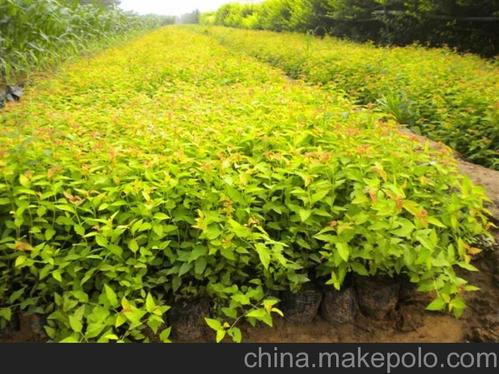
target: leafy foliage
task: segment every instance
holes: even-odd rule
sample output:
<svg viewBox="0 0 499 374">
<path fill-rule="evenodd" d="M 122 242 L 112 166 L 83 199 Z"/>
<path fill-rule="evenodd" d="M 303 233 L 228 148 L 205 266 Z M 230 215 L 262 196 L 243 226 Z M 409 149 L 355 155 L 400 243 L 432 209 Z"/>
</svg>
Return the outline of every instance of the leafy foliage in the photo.
<svg viewBox="0 0 499 374">
<path fill-rule="evenodd" d="M 373 40 L 379 43 L 405 45 L 417 42 L 437 46 L 449 45 L 464 51 L 471 51 L 490 57 L 497 56 L 499 44 L 496 30 L 499 22 L 499 0 L 474 1 L 470 0 L 419 0 L 415 1 L 397 0 L 266 0 L 258 4 L 244 4 L 232 3 L 224 5 L 214 12 L 202 16 L 202 22 L 207 25 L 217 25 L 278 31 L 304 31 L 322 35 L 328 33 L 337 36 L 343 36 L 359 41 Z"/>
<path fill-rule="evenodd" d="M 86 60 L 64 65 L 58 75 L 30 86 L 22 103 L 9 103 L 0 114 L 0 271 L 0 317 L 3 325 L 18 310 L 47 316 L 45 331 L 53 341 L 149 341 L 155 335 L 169 342 L 170 329 L 163 319 L 178 298 L 208 297 L 212 302 L 212 314 L 204 317 L 219 341 L 227 337 L 241 341 L 240 321 L 272 323 L 272 313 L 280 314 L 276 297 L 281 290 L 298 291 L 306 282 L 328 283 L 339 289 L 347 273 L 367 274 L 405 274 L 424 291 L 435 293 L 430 309 L 447 309 L 459 315 L 463 309 L 462 292 L 474 289 L 455 273 L 455 267 L 475 270 L 470 262 L 477 251 L 472 244 L 475 237 L 486 234 L 484 192 L 459 173 L 448 147 L 432 148 L 399 131 L 396 123 L 381 113 L 352 104 L 341 95 L 286 79 L 279 71 L 222 47 L 212 38 L 187 28 L 169 27 Z"/>
<path fill-rule="evenodd" d="M 475 56 L 459 56 L 445 49 L 430 50 L 419 47 L 391 48 L 380 48 L 369 45 L 352 43 L 330 38 L 320 40 L 306 35 L 239 30 L 213 27 L 207 30 L 226 45 L 249 54 L 283 69 L 291 76 L 327 86 L 332 90 L 342 90 L 360 104 L 375 105 L 381 110 L 394 116 L 397 121 L 408 126 L 416 132 L 447 144 L 473 162 L 496 169 L 499 169 L 499 108 L 496 101 L 499 96 L 499 76 L 496 64 L 487 62 Z"/>
<path fill-rule="evenodd" d="M 44 69 L 71 56 L 80 54 L 99 45 L 107 44 L 119 36 L 157 27 L 174 21 L 173 17 L 140 16 L 122 11 L 113 7 L 108 8 L 96 5 L 96 1 L 81 5 L 78 1 L 48 0 L 0 0 L 0 86 L 3 80 L 10 84 L 21 76 L 28 74 L 34 69 Z"/>
</svg>

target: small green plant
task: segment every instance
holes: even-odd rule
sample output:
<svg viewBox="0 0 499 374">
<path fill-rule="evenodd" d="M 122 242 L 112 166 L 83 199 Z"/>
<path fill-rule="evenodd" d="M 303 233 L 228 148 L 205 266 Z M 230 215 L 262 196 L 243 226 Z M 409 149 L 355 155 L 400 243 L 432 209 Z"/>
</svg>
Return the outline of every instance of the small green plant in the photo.
<svg viewBox="0 0 499 374">
<path fill-rule="evenodd" d="M 415 112 L 414 103 L 410 102 L 407 98 L 405 94 L 396 94 L 391 93 L 384 95 L 381 99 L 377 100 L 377 103 L 381 109 L 385 112 L 393 115 L 396 121 L 400 123 L 405 125 L 414 126 L 415 123 L 418 116 Z"/>
<path fill-rule="evenodd" d="M 230 299 L 229 304 L 223 301 L 220 311 L 220 315 L 229 320 L 230 322 L 219 319 L 205 318 L 206 323 L 216 334 L 216 341 L 220 342 L 228 335 L 232 341 L 238 343 L 242 341 L 242 334 L 238 325 L 243 321 L 247 321 L 250 325 L 255 326 L 257 322 L 262 322 L 271 327 L 273 326 L 272 312 L 284 317 L 282 312 L 276 306 L 280 299 L 275 298 L 265 298 L 264 289 L 260 286 L 239 289 L 236 285 L 222 290 L 217 294 L 224 295 Z M 259 284 L 259 280 L 253 280 L 254 283 Z"/>
</svg>

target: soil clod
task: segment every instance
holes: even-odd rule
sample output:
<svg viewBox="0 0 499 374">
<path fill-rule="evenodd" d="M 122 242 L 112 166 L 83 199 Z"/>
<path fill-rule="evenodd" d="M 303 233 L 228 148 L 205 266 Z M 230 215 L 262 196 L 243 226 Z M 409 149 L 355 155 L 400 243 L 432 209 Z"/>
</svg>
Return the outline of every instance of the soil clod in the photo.
<svg viewBox="0 0 499 374">
<path fill-rule="evenodd" d="M 334 324 L 342 324 L 350 322 L 354 320 L 358 308 L 354 289 L 351 286 L 339 291 L 332 289 L 325 291 L 320 310 L 321 312 L 321 316 L 327 321 Z"/>
<path fill-rule="evenodd" d="M 401 332 L 411 332 L 416 330 L 424 325 L 424 319 L 423 306 L 418 304 L 411 304 L 409 305 L 401 305 L 398 311 L 397 330 Z"/>
<path fill-rule="evenodd" d="M 288 321 L 300 323 L 310 323 L 317 315 L 322 298 L 322 292 L 319 290 L 311 286 L 295 294 L 289 292 L 284 294 L 281 306 L 282 310 L 284 313 L 285 317 Z"/>
<path fill-rule="evenodd" d="M 356 289 L 358 302 L 361 312 L 370 317 L 377 319 L 383 319 L 389 315 L 395 308 L 399 299 L 400 285 L 400 279 L 392 278 L 385 276 L 366 277 L 359 276 L 355 278 L 355 287 Z"/>
<path fill-rule="evenodd" d="M 205 317 L 210 315 L 210 304 L 208 300 L 204 299 L 199 299 L 197 300 L 181 300 L 176 302 L 169 315 L 169 320 L 171 321 L 173 337 L 175 341 L 184 342 L 196 342 L 208 340 L 209 329 L 206 324 L 204 318 Z"/>
</svg>

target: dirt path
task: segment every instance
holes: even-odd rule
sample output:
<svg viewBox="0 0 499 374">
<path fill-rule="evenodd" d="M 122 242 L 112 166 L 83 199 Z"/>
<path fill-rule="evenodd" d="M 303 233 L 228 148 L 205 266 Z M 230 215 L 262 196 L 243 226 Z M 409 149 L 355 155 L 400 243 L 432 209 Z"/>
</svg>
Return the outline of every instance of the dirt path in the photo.
<svg viewBox="0 0 499 374">
<path fill-rule="evenodd" d="M 496 222 L 499 222 L 499 171 L 492 170 L 484 167 L 467 162 L 462 160 L 458 160 L 458 165 L 461 172 L 471 178 L 471 179 L 475 184 L 483 186 L 486 190 L 489 197 L 492 200 L 493 204 L 489 207 Z"/>
</svg>

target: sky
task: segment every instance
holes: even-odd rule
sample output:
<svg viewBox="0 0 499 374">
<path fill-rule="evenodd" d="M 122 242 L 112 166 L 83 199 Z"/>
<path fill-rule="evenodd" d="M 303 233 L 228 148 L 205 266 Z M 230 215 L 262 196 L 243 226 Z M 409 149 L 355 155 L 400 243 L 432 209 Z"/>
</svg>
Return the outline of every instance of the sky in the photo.
<svg viewBox="0 0 499 374">
<path fill-rule="evenodd" d="M 259 0 L 181 0 L 121 0 L 121 4 L 120 7 L 126 10 L 131 10 L 143 14 L 154 13 L 164 15 L 179 15 L 190 12 L 196 9 L 203 11 L 208 11 L 215 10 L 222 5 L 229 2 L 238 2 L 242 3 L 257 2 Z"/>
</svg>

